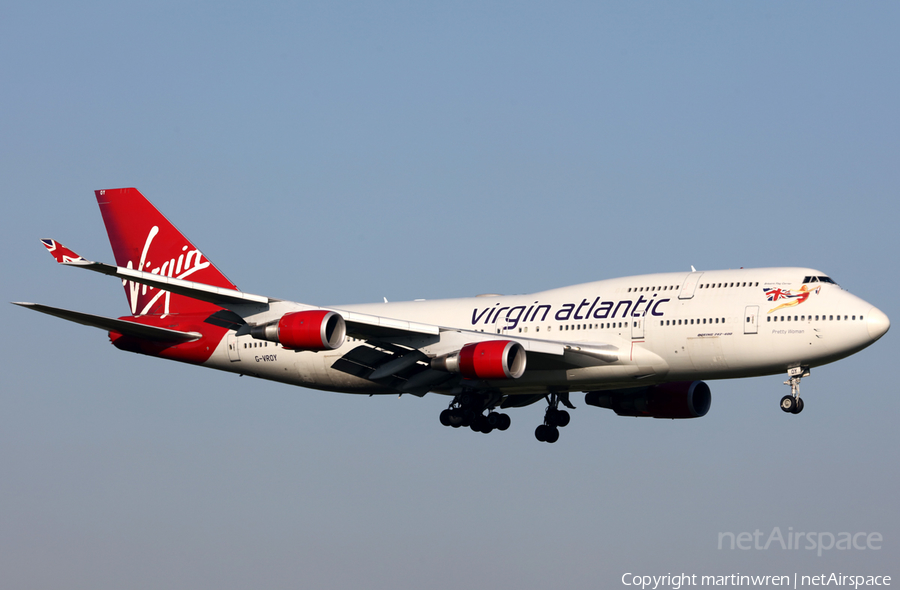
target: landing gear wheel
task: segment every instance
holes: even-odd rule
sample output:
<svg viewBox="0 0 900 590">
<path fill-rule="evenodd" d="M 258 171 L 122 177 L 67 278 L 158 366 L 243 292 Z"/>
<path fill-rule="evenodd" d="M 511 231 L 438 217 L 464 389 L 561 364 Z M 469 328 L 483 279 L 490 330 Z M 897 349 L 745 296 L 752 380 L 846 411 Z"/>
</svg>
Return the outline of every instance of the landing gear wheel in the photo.
<svg viewBox="0 0 900 590">
<path fill-rule="evenodd" d="M 795 409 L 798 405 L 792 395 L 786 395 L 781 399 L 780 406 L 783 411 L 787 413 L 799 413 Z"/>
<path fill-rule="evenodd" d="M 454 409 L 445 409 L 440 414 L 440 421 L 442 425 L 457 428 L 461 426 L 462 418 L 460 412 Z"/>
<path fill-rule="evenodd" d="M 545 442 L 550 443 L 555 443 L 559 438 L 559 430 L 555 427 L 549 427 L 549 430 L 547 434 Z"/>
<path fill-rule="evenodd" d="M 802 399 L 798 397 L 795 403 L 795 407 L 792 411 L 793 414 L 798 414 L 802 411 L 804 407 L 804 403 Z"/>
<path fill-rule="evenodd" d="M 470 429 L 475 432 L 489 433 L 492 429 L 487 420 L 485 416 L 479 414 L 476 418 L 471 421 L 470 425 Z"/>
<path fill-rule="evenodd" d="M 464 427 L 476 432 L 487 434 L 495 430 L 505 430 L 510 427 L 511 420 L 507 415 L 494 411 L 504 397 L 498 392 L 488 394 L 470 391 L 466 391 L 454 397 L 449 407 L 440 413 L 440 420 L 442 424 L 456 428 Z"/>
<path fill-rule="evenodd" d="M 570 415 L 567 411 L 563 410 L 555 410 L 550 414 L 548 415 L 548 419 L 551 425 L 562 428 L 568 425 L 570 421 Z"/>
<path fill-rule="evenodd" d="M 554 443 L 559 439 L 559 433 L 558 428 L 544 424 L 543 424 L 537 427 L 535 431 L 535 436 L 537 440 L 541 442 Z"/>
</svg>

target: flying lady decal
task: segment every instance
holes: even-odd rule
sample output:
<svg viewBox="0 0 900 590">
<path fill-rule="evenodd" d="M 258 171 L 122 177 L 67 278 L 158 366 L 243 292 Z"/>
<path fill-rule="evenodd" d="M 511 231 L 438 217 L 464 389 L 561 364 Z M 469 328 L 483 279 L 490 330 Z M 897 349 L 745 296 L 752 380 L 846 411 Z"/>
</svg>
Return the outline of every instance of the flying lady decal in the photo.
<svg viewBox="0 0 900 590">
<path fill-rule="evenodd" d="M 819 293 L 821 287 L 817 287 L 810 291 L 805 283 L 798 291 L 781 289 L 782 288 L 763 288 L 768 301 L 775 302 L 784 300 L 784 302 L 770 310 L 766 313 L 772 313 L 778 310 L 799 305 L 803 303 L 814 293 Z"/>
</svg>

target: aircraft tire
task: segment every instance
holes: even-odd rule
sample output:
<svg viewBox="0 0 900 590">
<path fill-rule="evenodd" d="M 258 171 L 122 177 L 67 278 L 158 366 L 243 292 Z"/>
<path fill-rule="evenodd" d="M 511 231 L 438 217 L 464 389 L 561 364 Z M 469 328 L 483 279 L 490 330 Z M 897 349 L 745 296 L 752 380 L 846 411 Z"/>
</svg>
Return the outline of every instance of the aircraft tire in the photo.
<svg viewBox="0 0 900 590">
<path fill-rule="evenodd" d="M 794 410 L 796 406 L 795 400 L 792 395 L 786 395 L 781 399 L 780 406 L 783 411 L 787 413 L 795 413 Z"/>
<path fill-rule="evenodd" d="M 535 436 L 537 440 L 541 442 L 554 443 L 559 439 L 559 430 L 555 427 L 544 424 L 537 426 L 535 432 Z"/>
<path fill-rule="evenodd" d="M 472 431 L 476 432 L 489 433 L 492 429 L 486 417 L 482 415 L 478 415 L 473 419 L 471 420 L 470 427 Z"/>
<path fill-rule="evenodd" d="M 792 411 L 793 414 L 797 414 L 801 413 L 804 407 L 804 403 L 802 399 L 802 398 L 797 397 L 795 407 Z"/>
<path fill-rule="evenodd" d="M 550 443 L 554 443 L 558 440 L 560 435 L 559 430 L 555 427 L 548 427 L 549 429 L 546 438 L 546 442 Z"/>
</svg>

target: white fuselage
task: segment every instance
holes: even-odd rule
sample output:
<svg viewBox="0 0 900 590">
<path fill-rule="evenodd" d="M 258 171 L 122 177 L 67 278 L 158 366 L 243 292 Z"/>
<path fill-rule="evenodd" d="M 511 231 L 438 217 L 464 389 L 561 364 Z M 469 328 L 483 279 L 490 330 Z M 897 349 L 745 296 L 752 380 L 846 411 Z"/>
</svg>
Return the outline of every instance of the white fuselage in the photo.
<svg viewBox="0 0 900 590">
<path fill-rule="evenodd" d="M 458 340 L 429 342 L 424 336 L 412 344 L 430 356 L 443 355 L 474 331 L 498 336 L 559 342 L 567 344 L 567 366 L 530 357 L 523 377 L 490 383 L 506 395 L 609 389 L 672 381 L 742 377 L 782 373 L 793 367 L 813 367 L 841 359 L 871 344 L 887 330 L 888 318 L 872 305 L 832 284 L 820 271 L 802 268 L 764 268 L 701 272 L 652 274 L 598 281 L 526 295 L 503 296 L 495 295 L 456 299 L 336 306 L 332 308 L 459 330 Z M 341 348 L 326 352 L 298 352 L 230 331 L 206 364 L 210 367 L 315 388 L 356 393 L 382 393 L 380 385 L 332 368 L 336 361 L 356 347 L 372 345 L 348 337 Z M 304 306 L 284 302 L 249 320 L 264 322 Z M 578 354 L 578 348 L 608 353 L 609 357 Z M 572 369 L 573 357 L 580 366 Z"/>
</svg>

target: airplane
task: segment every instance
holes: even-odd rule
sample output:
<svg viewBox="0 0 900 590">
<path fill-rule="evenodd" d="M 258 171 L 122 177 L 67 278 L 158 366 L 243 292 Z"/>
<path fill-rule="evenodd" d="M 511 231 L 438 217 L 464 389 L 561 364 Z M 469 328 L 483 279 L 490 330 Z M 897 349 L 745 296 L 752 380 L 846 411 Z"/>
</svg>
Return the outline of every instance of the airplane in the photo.
<svg viewBox="0 0 900 590">
<path fill-rule="evenodd" d="M 29 309 L 107 331 L 112 345 L 122 350 L 320 390 L 358 394 L 444 394 L 451 400 L 439 416 L 442 425 L 485 433 L 508 430 L 512 421 L 505 410 L 546 401 L 544 420 L 535 430 L 536 440 L 552 444 L 570 421 L 571 393 L 584 392 L 586 405 L 609 409 L 621 416 L 685 419 L 705 416 L 711 407 L 710 380 L 786 374 L 791 391 L 779 401 L 782 411 L 798 415 L 805 407 L 798 388 L 812 368 L 842 359 L 871 345 L 890 329 L 889 317 L 873 305 L 844 290 L 825 273 L 809 268 L 766 268 L 658 273 L 604 280 L 522 295 L 485 294 L 477 297 L 321 307 L 242 292 L 134 187 L 94 191 L 117 264 L 90 261 L 50 238 L 41 241 L 58 263 L 122 279 L 131 314 L 116 319 L 33 303 L 13 302 Z"/>
</svg>

